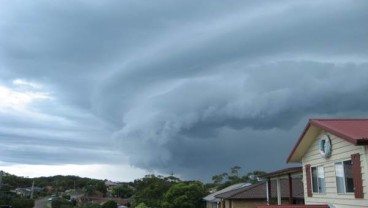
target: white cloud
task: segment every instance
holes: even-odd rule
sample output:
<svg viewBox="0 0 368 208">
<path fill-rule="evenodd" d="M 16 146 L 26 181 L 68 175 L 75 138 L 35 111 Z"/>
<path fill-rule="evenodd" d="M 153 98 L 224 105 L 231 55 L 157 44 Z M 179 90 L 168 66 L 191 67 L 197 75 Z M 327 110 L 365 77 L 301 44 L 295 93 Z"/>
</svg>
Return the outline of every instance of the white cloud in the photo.
<svg viewBox="0 0 368 208">
<path fill-rule="evenodd" d="M 33 88 L 38 89 L 42 88 L 42 85 L 38 83 L 31 82 L 21 79 L 15 79 L 14 81 L 13 79 L 13 84 L 16 85 L 25 86 Z"/>
<path fill-rule="evenodd" d="M 52 99 L 48 92 L 30 90 L 26 89 L 17 89 L 4 86 L 0 86 L 0 111 L 14 110 L 15 111 L 28 112 L 32 111 L 29 107 L 32 103 L 40 101 L 44 101 Z M 40 88 L 40 85 L 39 85 L 35 83 L 26 82 L 22 80 L 18 79 L 17 79 L 12 82 L 16 85 L 25 85 L 30 86 L 33 88 Z"/>
</svg>

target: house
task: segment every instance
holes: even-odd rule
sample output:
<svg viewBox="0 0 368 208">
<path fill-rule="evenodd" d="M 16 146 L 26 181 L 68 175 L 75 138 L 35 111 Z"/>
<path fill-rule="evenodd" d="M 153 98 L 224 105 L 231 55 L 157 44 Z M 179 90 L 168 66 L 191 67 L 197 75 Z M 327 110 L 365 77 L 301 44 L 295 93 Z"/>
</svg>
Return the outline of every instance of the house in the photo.
<svg viewBox="0 0 368 208">
<path fill-rule="evenodd" d="M 17 188 L 13 191 L 11 192 L 15 192 L 18 195 L 22 197 L 30 197 L 32 192 L 32 187 L 28 187 L 24 188 Z M 42 192 L 44 189 L 40 187 L 33 187 L 33 192 L 36 193 Z"/>
<path fill-rule="evenodd" d="M 270 202 L 268 199 L 268 187 L 276 187 L 278 182 L 276 180 L 272 180 L 270 183 L 266 181 L 262 181 L 250 186 L 248 186 L 233 190 L 216 195 L 214 196 L 222 201 L 222 208 L 255 208 L 259 205 L 263 204 L 265 205 Z M 289 197 L 290 189 L 294 190 L 293 193 L 293 199 L 296 200 L 295 202 L 303 203 L 303 185 L 301 179 L 293 179 L 292 188 L 290 188 L 288 179 L 284 178 L 280 179 L 279 183 L 281 191 L 280 194 L 283 204 L 289 204 Z M 269 195 L 272 203 L 276 203 L 278 194 L 276 188 L 272 188 Z"/>
<path fill-rule="evenodd" d="M 302 163 L 303 171 L 304 196 L 306 205 L 328 204 L 331 207 L 339 208 L 364 207 L 368 207 L 368 119 L 310 119 L 305 128 L 291 152 L 287 160 L 288 163 L 295 162 Z"/>
<path fill-rule="evenodd" d="M 106 186 L 109 187 L 114 187 L 118 185 L 118 183 L 108 180 L 106 180 L 104 181 Z"/>
<path fill-rule="evenodd" d="M 225 189 L 220 190 L 213 193 L 203 198 L 203 199 L 206 203 L 206 208 L 221 208 L 221 201 L 220 199 L 215 197 L 216 195 L 233 190 L 248 186 L 252 185 L 249 183 L 238 183 L 240 184 L 235 184 L 225 188 Z"/>
</svg>

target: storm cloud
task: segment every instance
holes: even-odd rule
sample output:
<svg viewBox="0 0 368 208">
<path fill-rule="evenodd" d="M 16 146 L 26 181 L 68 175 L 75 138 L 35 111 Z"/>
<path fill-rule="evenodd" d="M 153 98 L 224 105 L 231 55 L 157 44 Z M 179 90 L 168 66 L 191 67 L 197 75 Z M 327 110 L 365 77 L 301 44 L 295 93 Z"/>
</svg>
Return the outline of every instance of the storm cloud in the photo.
<svg viewBox="0 0 368 208">
<path fill-rule="evenodd" d="M 235 165 L 243 166 L 243 171 L 261 170 L 270 171 L 286 166 L 286 159 L 309 117 L 368 117 L 368 99 L 365 95 L 368 90 L 368 28 L 364 25 L 368 18 L 368 3 L 364 1 L 250 1 L 135 1 L 52 1 L 0 1 L 0 97 L 0 120 L 1 162 L 5 164 L 128 164 L 145 170 L 163 173 L 175 173 L 185 178 L 209 180 L 212 175 L 223 172 Z"/>
</svg>

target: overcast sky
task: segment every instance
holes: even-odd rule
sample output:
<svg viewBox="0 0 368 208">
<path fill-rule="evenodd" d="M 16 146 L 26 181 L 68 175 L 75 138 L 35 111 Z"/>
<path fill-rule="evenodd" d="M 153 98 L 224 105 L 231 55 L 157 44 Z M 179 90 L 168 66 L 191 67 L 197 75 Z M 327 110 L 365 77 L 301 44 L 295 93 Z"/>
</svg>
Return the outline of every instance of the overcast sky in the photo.
<svg viewBox="0 0 368 208">
<path fill-rule="evenodd" d="M 233 165 L 240 165 L 243 173 L 255 170 L 272 171 L 287 167 L 286 160 L 309 118 L 368 117 L 368 0 L 331 0 L 317 1 L 305 0 L 235 1 L 205 0 L 201 1 L 175 0 L 108 0 L 43 1 L 0 0 L 0 169 L 15 174 L 29 177 L 62 174 L 126 181 L 142 177 L 147 173 L 164 174 L 173 173 L 181 178 L 210 181 L 212 176 L 229 170 Z"/>
</svg>

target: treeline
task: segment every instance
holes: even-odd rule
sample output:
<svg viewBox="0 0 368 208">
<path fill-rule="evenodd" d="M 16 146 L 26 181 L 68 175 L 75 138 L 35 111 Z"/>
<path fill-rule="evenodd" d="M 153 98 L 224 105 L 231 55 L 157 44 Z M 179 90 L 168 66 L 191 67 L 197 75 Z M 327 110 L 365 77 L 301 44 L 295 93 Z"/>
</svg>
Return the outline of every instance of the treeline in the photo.
<svg viewBox="0 0 368 208">
<path fill-rule="evenodd" d="M 192 207 L 199 208 L 203 206 L 202 198 L 208 194 L 207 190 L 205 186 L 202 182 L 198 181 L 182 181 L 178 178 L 171 176 L 167 177 L 151 175 L 147 175 L 147 176 L 141 179 L 135 180 L 133 184 L 135 188 L 135 192 L 133 196 L 134 200 L 134 205 L 138 207 L 154 207 L 171 208 Z"/>
<path fill-rule="evenodd" d="M 244 175 L 240 175 L 241 166 L 235 166 L 230 169 L 230 172 L 226 172 L 212 176 L 212 183 L 203 184 L 202 182 L 196 181 L 181 181 L 180 179 L 173 176 L 165 177 L 161 176 L 149 175 L 141 179 L 135 180 L 133 184 L 132 184 L 135 190 L 133 196 L 135 205 L 139 207 L 153 207 L 174 208 L 189 207 L 198 208 L 206 206 L 202 200 L 211 191 L 220 190 L 228 186 L 239 183 L 248 183 L 252 184 L 257 183 L 266 172 L 260 171 L 253 171 Z"/>
<path fill-rule="evenodd" d="M 243 175 L 240 174 L 241 166 L 234 166 L 229 171 L 212 176 L 212 182 L 205 184 L 199 181 L 183 181 L 173 175 L 169 176 L 157 176 L 152 174 L 128 183 L 120 183 L 113 188 L 111 193 L 113 197 L 128 198 L 132 199 L 130 206 L 143 208 L 148 207 L 177 208 L 186 207 L 200 208 L 205 206 L 202 199 L 211 192 L 222 189 L 228 186 L 238 183 L 256 183 L 265 172 L 261 171 L 253 171 Z M 107 192 L 107 188 L 104 180 L 99 180 L 87 178 L 83 178 L 76 176 L 59 176 L 31 178 L 20 177 L 9 174 L 4 174 L 2 182 L 2 191 L 8 191 L 20 187 L 31 187 L 33 180 L 36 186 L 44 188 L 47 187 L 52 187 L 52 193 L 63 192 L 72 189 L 76 189 L 83 192 L 86 196 L 91 195 L 98 191 L 105 196 Z M 82 207 L 102 207 L 96 204 L 86 204 Z"/>
<path fill-rule="evenodd" d="M 226 172 L 216 175 L 215 174 L 212 178 L 213 183 L 208 185 L 215 187 L 220 190 L 231 185 L 239 183 L 248 183 L 253 184 L 263 179 L 261 177 L 266 174 L 266 172 L 257 170 L 255 171 L 249 172 L 241 177 L 239 174 L 241 167 L 239 166 L 235 166 L 230 169 L 230 172 Z"/>
<path fill-rule="evenodd" d="M 17 188 L 31 187 L 34 181 L 35 186 L 44 188 L 49 187 L 51 192 L 63 192 L 71 189 L 84 190 L 87 192 L 99 191 L 106 194 L 106 189 L 105 182 L 102 180 L 88 178 L 84 178 L 76 176 L 61 176 L 61 175 L 46 177 L 39 177 L 35 178 L 21 177 L 6 173 L 3 173 L 1 190 L 6 192 Z"/>
</svg>

